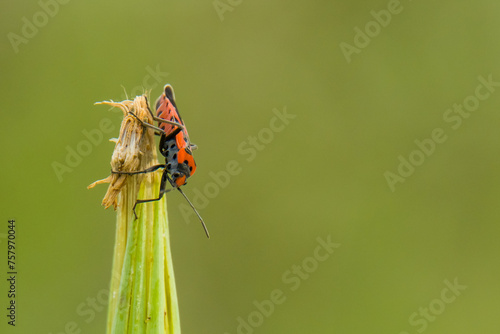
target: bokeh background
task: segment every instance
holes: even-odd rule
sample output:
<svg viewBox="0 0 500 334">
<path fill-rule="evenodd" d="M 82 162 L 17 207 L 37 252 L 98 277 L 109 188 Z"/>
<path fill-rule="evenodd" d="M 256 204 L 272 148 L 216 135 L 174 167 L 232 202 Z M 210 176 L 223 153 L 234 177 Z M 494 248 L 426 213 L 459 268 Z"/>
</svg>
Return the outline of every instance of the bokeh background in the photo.
<svg viewBox="0 0 500 334">
<path fill-rule="evenodd" d="M 208 241 L 195 217 L 182 215 L 183 198 L 174 192 L 168 198 L 174 261 L 183 333 L 499 333 L 499 303 L 500 131 L 500 86 L 480 87 L 479 76 L 500 83 L 500 3 L 492 1 L 256 1 L 96 1 L 3 1 L 0 6 L 1 138 L 0 308 L 2 333 L 104 333 L 106 317 L 105 303 L 99 301 L 109 284 L 116 214 L 99 206 L 107 186 L 87 190 L 86 185 L 109 174 L 112 145 L 106 139 L 117 136 L 122 113 L 93 105 L 95 101 L 123 99 L 150 90 L 153 101 L 167 82 L 174 86 L 179 109 L 199 150 L 194 153 L 199 168 L 184 190 L 193 200 L 233 160 L 241 169 L 203 203 L 197 203 L 213 237 Z M 17 219 L 18 314 L 16 330 L 6 325 L 6 247 L 7 219 Z M 386 178 L 387 171 L 397 175 L 400 162 L 411 157 L 419 164 L 391 189 Z M 439 128 L 447 138 L 422 159 L 415 141 L 426 141 Z M 284 301 L 260 317 L 256 304 L 269 299 L 274 290 L 281 290 Z M 277 132 L 269 131 L 275 110 L 295 116 Z M 339 244 L 332 254 L 318 253 L 318 238 Z M 446 111 L 465 102 L 470 103 L 466 117 Z M 66 162 L 70 150 L 84 152 L 80 157 Z M 358 50 L 346 56 L 342 50 L 348 44 Z M 251 162 L 245 150 L 258 146 Z M 96 134 L 90 147 L 85 133 Z M 359 35 L 367 26 L 372 37 Z M 446 283 L 460 285 L 453 293 Z M 483 100 L 474 98 L 477 88 Z"/>
</svg>

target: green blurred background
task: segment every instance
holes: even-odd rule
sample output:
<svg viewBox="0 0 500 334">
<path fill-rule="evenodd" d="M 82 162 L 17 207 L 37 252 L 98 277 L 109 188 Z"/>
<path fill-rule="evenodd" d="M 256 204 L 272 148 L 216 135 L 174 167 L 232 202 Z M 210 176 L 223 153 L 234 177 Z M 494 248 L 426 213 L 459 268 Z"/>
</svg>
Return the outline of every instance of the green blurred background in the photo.
<svg viewBox="0 0 500 334">
<path fill-rule="evenodd" d="M 108 175 L 113 144 L 106 139 L 117 136 L 122 113 L 92 104 L 97 101 L 125 99 L 123 88 L 133 97 L 150 88 L 153 101 L 167 82 L 175 87 L 178 106 L 199 150 L 195 152 L 198 170 L 184 190 L 193 199 L 231 162 L 236 160 L 241 170 L 200 207 L 213 239 L 207 240 L 194 215 L 182 216 L 183 198 L 173 192 L 168 198 L 173 253 L 183 333 L 499 333 L 499 237 L 500 87 L 478 89 L 489 96 L 481 101 L 473 98 L 481 76 L 500 82 L 500 3 L 493 1 L 353 1 L 217 1 L 184 1 L 69 1 L 50 7 L 51 0 L 33 1 L 2 1 L 0 13 L 2 148 L 0 249 L 0 332 L 19 333 L 105 333 L 106 310 L 100 299 L 109 284 L 116 214 L 99 206 L 107 186 L 86 190 L 87 184 Z M 7 219 L 17 219 L 18 314 L 16 330 L 6 325 L 6 247 Z M 398 173 L 399 155 L 406 160 L 437 127 L 447 136 L 392 192 L 384 173 Z M 447 109 L 464 102 L 480 102 L 457 129 L 443 119 Z M 279 132 L 269 132 L 274 110 L 285 110 L 295 117 Z M 323 261 L 313 260 L 319 241 L 329 239 L 340 246 Z M 260 313 L 256 304 L 269 299 L 273 290 L 281 290 L 284 301 Z M 72 168 L 67 165 L 68 148 L 86 153 Z M 243 152 L 260 133 L 253 161 Z M 346 58 L 340 45 L 364 46 Z M 84 133 L 98 131 L 103 138 L 90 145 Z M 445 281 L 466 286 L 465 290 L 449 291 Z M 371 39 L 355 36 L 369 24 Z M 53 163 L 71 168 L 58 176 Z M 100 130 L 101 121 L 112 123 L 112 129 Z M 37 32 L 22 27 L 38 21 Z M 373 12 L 385 23 L 376 25 Z M 388 23 L 388 8 L 396 12 Z"/>
</svg>

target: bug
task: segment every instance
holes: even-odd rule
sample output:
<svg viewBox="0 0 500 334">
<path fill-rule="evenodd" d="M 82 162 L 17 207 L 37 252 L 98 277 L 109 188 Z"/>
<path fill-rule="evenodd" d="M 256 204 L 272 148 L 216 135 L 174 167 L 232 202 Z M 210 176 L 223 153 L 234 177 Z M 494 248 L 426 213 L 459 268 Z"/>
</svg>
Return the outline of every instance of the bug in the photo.
<svg viewBox="0 0 500 334">
<path fill-rule="evenodd" d="M 189 177 L 193 175 L 196 169 L 196 165 L 192 151 L 198 147 L 190 142 L 188 132 L 176 106 L 174 93 L 172 85 L 166 84 L 163 92 L 156 102 L 156 116 L 149 110 L 154 120 L 158 122 L 158 127 L 142 121 L 133 114 L 142 124 L 155 130 L 155 133 L 160 135 L 159 150 L 165 159 L 165 164 L 154 165 L 142 171 L 134 172 L 111 172 L 122 174 L 137 174 L 153 172 L 161 168 L 164 168 L 161 180 L 159 194 L 157 198 L 149 199 L 138 199 L 133 208 L 136 217 L 135 209 L 138 204 L 160 200 L 164 194 L 176 188 L 187 201 L 198 217 L 208 238 L 210 237 L 208 230 L 202 218 L 194 206 L 185 194 L 180 187 L 186 184 Z M 172 187 L 167 189 L 167 181 Z"/>
</svg>

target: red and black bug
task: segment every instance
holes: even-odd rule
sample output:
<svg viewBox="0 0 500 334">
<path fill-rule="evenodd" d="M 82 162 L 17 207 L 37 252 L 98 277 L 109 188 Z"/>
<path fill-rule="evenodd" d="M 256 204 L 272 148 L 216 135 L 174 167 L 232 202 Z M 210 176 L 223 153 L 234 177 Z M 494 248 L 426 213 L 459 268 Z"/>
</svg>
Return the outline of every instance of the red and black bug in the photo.
<svg viewBox="0 0 500 334">
<path fill-rule="evenodd" d="M 150 111 L 153 117 L 158 123 L 158 127 L 152 125 L 141 121 L 144 125 L 153 128 L 160 136 L 159 148 L 160 152 L 165 158 L 165 164 L 156 165 L 142 171 L 134 172 L 112 172 L 122 174 L 139 174 L 152 172 L 164 167 L 164 169 L 161 180 L 159 194 L 158 198 L 150 199 L 141 199 L 137 200 L 134 206 L 134 215 L 137 204 L 160 200 L 164 194 L 176 188 L 185 198 L 200 220 L 208 238 L 210 236 L 203 220 L 193 205 L 189 200 L 180 187 L 186 184 L 188 178 L 193 175 L 196 169 L 196 164 L 193 157 L 192 150 L 196 149 L 196 145 L 191 144 L 187 130 L 177 108 L 175 101 L 174 92 L 172 86 L 168 84 L 164 86 L 164 91 L 158 99 L 156 103 L 156 116 Z M 167 189 L 167 180 L 172 187 Z"/>
</svg>

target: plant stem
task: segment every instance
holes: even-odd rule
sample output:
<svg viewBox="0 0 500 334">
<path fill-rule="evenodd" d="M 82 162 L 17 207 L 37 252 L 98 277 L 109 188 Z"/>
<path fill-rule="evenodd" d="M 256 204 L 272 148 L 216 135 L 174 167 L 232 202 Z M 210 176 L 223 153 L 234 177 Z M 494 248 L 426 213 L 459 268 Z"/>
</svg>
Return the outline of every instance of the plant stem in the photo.
<svg viewBox="0 0 500 334">
<path fill-rule="evenodd" d="M 137 199 L 152 199 L 158 197 L 162 171 L 134 175 L 114 173 L 104 180 L 97 181 L 89 187 L 102 183 L 111 183 L 103 202 L 106 207 L 113 205 L 117 210 L 116 233 L 108 311 L 107 334 L 180 334 L 180 322 L 169 237 L 166 196 L 159 200 L 139 204 L 136 208 L 138 217 L 136 220 L 133 209 Z M 122 108 L 125 116 L 120 131 L 120 136 L 116 143 L 111 163 L 113 171 L 138 172 L 158 163 L 154 143 L 154 136 L 152 131 L 144 127 L 138 119 L 151 123 L 145 96 L 137 96 L 134 101 L 110 102 L 102 102 Z M 138 117 L 133 117 L 129 113 L 133 113 Z"/>
</svg>

